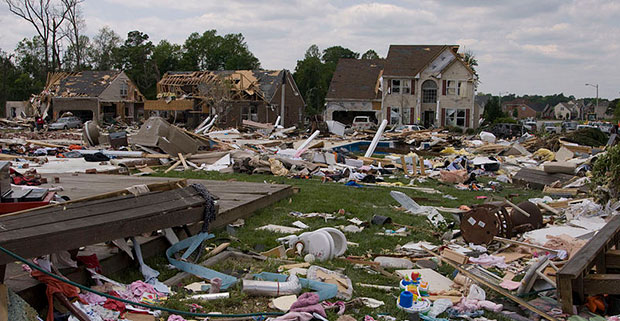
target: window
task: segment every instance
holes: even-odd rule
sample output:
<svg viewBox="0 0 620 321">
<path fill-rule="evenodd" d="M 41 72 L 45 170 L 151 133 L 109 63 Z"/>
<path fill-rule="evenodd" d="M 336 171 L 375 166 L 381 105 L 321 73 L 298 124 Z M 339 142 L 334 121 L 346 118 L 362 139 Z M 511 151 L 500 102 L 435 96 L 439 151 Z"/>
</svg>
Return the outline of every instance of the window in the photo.
<svg viewBox="0 0 620 321">
<path fill-rule="evenodd" d="M 391 82 L 391 93 L 400 93 L 407 94 L 411 93 L 411 80 L 409 79 L 392 79 Z"/>
<path fill-rule="evenodd" d="M 448 80 L 447 83 L 447 95 L 456 95 L 457 93 L 457 86 L 458 82 L 454 80 Z"/>
<path fill-rule="evenodd" d="M 394 124 L 400 124 L 400 107 L 391 107 L 390 114 L 390 118 L 389 123 L 393 125 Z"/>
<path fill-rule="evenodd" d="M 457 95 L 461 97 L 465 97 L 467 94 L 467 81 L 447 80 L 447 95 Z"/>
<path fill-rule="evenodd" d="M 465 127 L 466 125 L 466 111 L 463 109 L 447 109 L 446 112 L 446 126 L 452 126 Z"/>
<path fill-rule="evenodd" d="M 458 84 L 458 92 L 457 94 L 461 97 L 465 97 L 467 94 L 467 82 L 465 81 L 459 81 Z"/>
<path fill-rule="evenodd" d="M 436 103 L 437 99 L 437 85 L 434 81 L 430 80 L 426 80 L 422 85 L 422 102 L 425 103 Z"/>
<path fill-rule="evenodd" d="M 120 85 L 120 96 L 122 97 L 126 97 L 128 94 L 128 85 L 126 81 L 122 81 Z"/>
<path fill-rule="evenodd" d="M 245 120 L 258 121 L 257 105 L 251 105 L 249 106 L 244 106 L 242 109 L 242 119 Z"/>
<path fill-rule="evenodd" d="M 391 92 L 394 93 L 400 93 L 400 87 L 401 83 L 400 79 L 392 79 L 391 82 L 392 82 L 391 87 Z"/>
</svg>

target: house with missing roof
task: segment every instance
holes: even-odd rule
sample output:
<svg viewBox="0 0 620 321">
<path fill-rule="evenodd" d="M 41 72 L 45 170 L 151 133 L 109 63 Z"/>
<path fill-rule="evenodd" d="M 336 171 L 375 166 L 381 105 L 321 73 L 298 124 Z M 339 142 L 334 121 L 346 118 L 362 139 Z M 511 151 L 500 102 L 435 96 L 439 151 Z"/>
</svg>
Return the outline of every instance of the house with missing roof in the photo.
<svg viewBox="0 0 620 321">
<path fill-rule="evenodd" d="M 291 73 L 286 70 L 225 70 L 218 71 L 167 72 L 157 84 L 157 100 L 148 100 L 145 105 L 145 111 L 161 114 L 174 115 L 175 119 L 183 118 L 189 126 L 197 126 L 200 121 L 209 116 L 218 115 L 217 124 L 222 127 L 238 127 L 242 125 L 244 119 L 262 123 L 274 123 L 279 115 L 284 120 L 280 124 L 286 127 L 297 125 L 303 121 L 305 103 Z"/>
<path fill-rule="evenodd" d="M 346 122 L 355 116 L 372 114 L 379 121 L 386 119 L 390 125 L 411 124 L 419 124 L 427 127 L 456 126 L 464 128 L 477 128 L 480 113 L 476 112 L 475 95 L 477 79 L 473 71 L 463 60 L 456 45 L 391 45 L 386 59 L 378 61 L 353 62 L 349 59 L 341 59 L 338 64 L 327 95 L 326 104 L 325 119 L 342 120 Z"/>
<path fill-rule="evenodd" d="M 144 96 L 140 92 L 138 88 L 128 76 L 122 71 L 84 71 L 71 73 L 65 72 L 50 73 L 44 90 L 36 99 L 35 103 L 39 109 L 41 114 L 55 120 L 67 111 L 84 120 L 94 120 L 100 123 L 117 119 L 127 122 L 131 122 L 143 115 Z"/>
</svg>

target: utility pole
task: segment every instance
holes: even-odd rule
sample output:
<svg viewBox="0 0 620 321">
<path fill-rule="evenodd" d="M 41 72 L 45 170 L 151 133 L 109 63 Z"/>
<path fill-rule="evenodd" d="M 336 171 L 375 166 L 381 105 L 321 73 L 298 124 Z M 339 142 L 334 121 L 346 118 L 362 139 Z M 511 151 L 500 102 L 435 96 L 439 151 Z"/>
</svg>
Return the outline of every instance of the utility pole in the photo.
<svg viewBox="0 0 620 321">
<path fill-rule="evenodd" d="M 595 114 L 597 109 L 598 111 L 599 103 L 599 84 L 591 84 L 587 83 L 584 85 L 589 86 L 596 88 L 596 108 L 594 112 Z"/>
</svg>

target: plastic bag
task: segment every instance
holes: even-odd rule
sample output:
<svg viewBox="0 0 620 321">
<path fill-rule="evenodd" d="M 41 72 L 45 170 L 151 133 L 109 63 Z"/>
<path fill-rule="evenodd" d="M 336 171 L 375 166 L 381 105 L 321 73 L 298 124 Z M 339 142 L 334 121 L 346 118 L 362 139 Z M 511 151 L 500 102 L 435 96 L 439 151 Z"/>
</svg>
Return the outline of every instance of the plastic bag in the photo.
<svg viewBox="0 0 620 321">
<path fill-rule="evenodd" d="M 452 301 L 449 299 L 439 299 L 435 300 L 429 312 L 428 311 L 428 316 L 435 318 L 449 308 L 453 306 Z"/>
<path fill-rule="evenodd" d="M 486 294 L 484 290 L 476 284 L 472 284 L 470 287 L 467 297 L 468 300 L 475 300 L 484 301 L 486 298 Z"/>
</svg>

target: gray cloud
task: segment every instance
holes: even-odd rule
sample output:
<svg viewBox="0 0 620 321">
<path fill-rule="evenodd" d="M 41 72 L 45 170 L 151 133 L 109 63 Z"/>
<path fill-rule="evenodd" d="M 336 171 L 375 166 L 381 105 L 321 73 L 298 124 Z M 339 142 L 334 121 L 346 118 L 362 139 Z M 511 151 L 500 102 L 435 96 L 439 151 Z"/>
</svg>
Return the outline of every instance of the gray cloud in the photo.
<svg viewBox="0 0 620 321">
<path fill-rule="evenodd" d="M 457 44 L 474 52 L 479 60 L 478 70 L 482 81 L 479 91 L 496 93 L 505 91 L 534 94 L 548 94 L 562 92 L 579 96 L 594 96 L 593 88 L 583 86 L 586 82 L 599 83 L 601 97 L 618 97 L 620 68 L 617 63 L 620 53 L 620 2 L 609 0 L 531 0 L 509 1 L 482 0 L 464 1 L 460 0 L 358 1 L 296 0 L 292 1 L 278 0 L 255 1 L 243 0 L 218 1 L 184 0 L 88 0 L 83 4 L 90 36 L 103 26 L 108 25 L 122 35 L 136 29 L 148 33 L 155 43 L 164 38 L 181 44 L 190 33 L 214 29 L 221 33 L 243 33 L 252 52 L 258 57 L 265 68 L 283 68 L 294 69 L 296 62 L 311 44 L 317 44 L 322 49 L 334 45 L 341 45 L 361 53 L 372 48 L 385 57 L 389 44 Z M 7 10 L 1 10 L 0 21 L 4 27 L 0 34 L 0 48 L 10 51 L 22 37 L 31 37 L 35 32 L 28 24 L 11 15 Z"/>
</svg>

